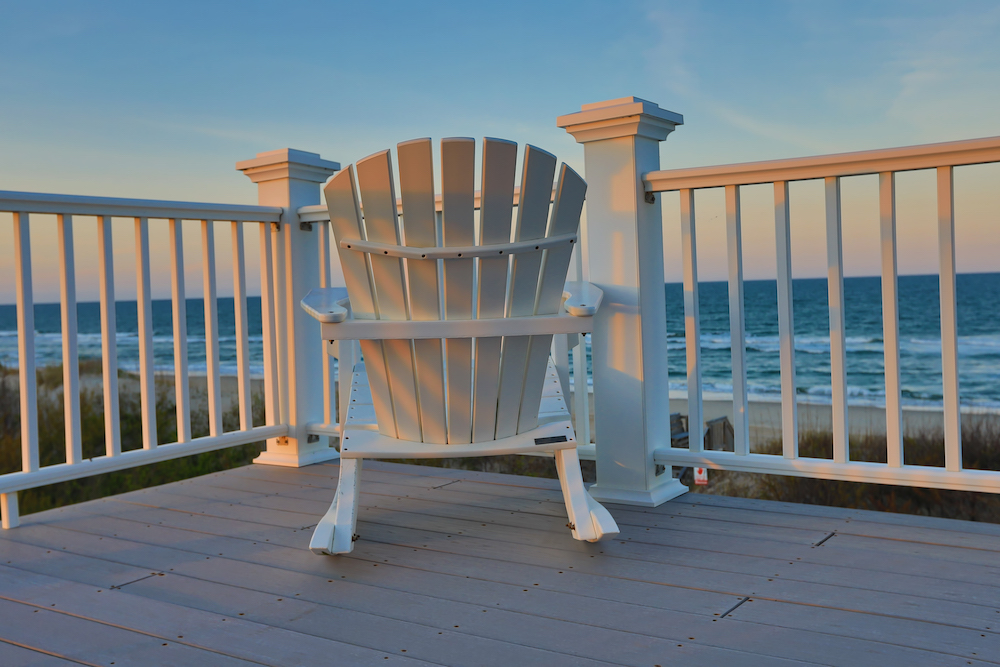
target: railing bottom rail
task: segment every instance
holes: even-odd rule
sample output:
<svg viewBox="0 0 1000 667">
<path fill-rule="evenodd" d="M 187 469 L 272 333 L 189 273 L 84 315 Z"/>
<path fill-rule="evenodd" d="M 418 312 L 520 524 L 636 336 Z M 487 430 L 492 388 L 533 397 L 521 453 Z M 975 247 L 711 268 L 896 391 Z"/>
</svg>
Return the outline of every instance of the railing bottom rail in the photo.
<svg viewBox="0 0 1000 667">
<path fill-rule="evenodd" d="M 259 426 L 251 429 L 194 439 L 188 442 L 163 445 L 154 448 L 129 451 L 113 456 L 103 456 L 84 460 L 78 463 L 47 466 L 35 471 L 11 473 L 0 477 L 0 494 L 9 494 L 35 487 L 77 479 L 182 457 L 284 436 L 288 434 L 288 425 Z"/>
<path fill-rule="evenodd" d="M 892 467 L 883 463 L 855 461 L 838 463 L 831 460 L 804 458 L 788 459 L 779 455 L 757 454 L 740 455 L 730 452 L 693 452 L 679 448 L 660 448 L 654 451 L 654 463 L 666 465 L 701 467 L 733 471 L 815 478 L 844 481 L 994 493 L 1000 493 L 1000 474 L 992 470 L 973 470 L 949 471 L 944 468 L 907 465 Z"/>
</svg>

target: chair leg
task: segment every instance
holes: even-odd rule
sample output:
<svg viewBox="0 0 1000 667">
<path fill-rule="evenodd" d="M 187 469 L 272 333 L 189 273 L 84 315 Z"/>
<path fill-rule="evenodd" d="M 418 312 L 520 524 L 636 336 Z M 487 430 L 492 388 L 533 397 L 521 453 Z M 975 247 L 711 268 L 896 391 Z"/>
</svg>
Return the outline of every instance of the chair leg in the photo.
<svg viewBox="0 0 1000 667">
<path fill-rule="evenodd" d="M 332 555 L 352 552 L 357 518 L 357 506 L 359 498 L 359 474 L 361 466 L 361 459 L 341 459 L 339 481 L 335 497 L 328 511 L 316 526 L 309 547 L 313 553 Z"/>
<path fill-rule="evenodd" d="M 566 506 L 573 537 L 578 540 L 596 542 L 604 537 L 619 533 L 619 528 L 607 510 L 589 495 L 584 486 L 576 448 L 568 448 L 556 451 L 555 456 L 557 469 Z"/>
</svg>

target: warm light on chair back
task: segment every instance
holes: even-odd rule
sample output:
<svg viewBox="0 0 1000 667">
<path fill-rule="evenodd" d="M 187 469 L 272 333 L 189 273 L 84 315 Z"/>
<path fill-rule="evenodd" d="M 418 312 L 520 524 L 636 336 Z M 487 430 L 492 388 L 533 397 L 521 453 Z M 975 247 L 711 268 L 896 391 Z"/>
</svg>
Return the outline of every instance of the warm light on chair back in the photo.
<svg viewBox="0 0 1000 667">
<path fill-rule="evenodd" d="M 374 154 L 341 171 L 325 188 L 326 200 L 355 320 L 474 320 L 551 315 L 559 312 L 587 185 L 569 166 L 561 165 L 554 193 L 556 157 L 529 144 L 524 151 L 519 190 L 515 188 L 517 144 L 500 139 L 483 140 L 481 191 L 475 192 L 475 140 L 453 137 L 441 141 L 441 197 L 435 198 L 432 140 L 420 139 L 398 144 L 399 200 L 389 150 Z M 391 437 L 428 443 L 457 444 L 491 441 L 537 428 L 552 334 L 533 335 L 376 340 L 360 341 L 380 433 Z M 416 248 L 438 249 L 424 254 Z"/>
</svg>

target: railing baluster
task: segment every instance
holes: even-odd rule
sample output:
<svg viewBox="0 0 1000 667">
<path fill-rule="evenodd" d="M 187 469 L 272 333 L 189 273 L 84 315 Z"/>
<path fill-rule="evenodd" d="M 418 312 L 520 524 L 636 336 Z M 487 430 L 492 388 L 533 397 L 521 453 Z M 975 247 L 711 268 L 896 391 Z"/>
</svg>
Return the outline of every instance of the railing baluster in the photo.
<svg viewBox="0 0 1000 667">
<path fill-rule="evenodd" d="M 950 471 L 962 470 L 962 444 L 957 344 L 956 278 L 953 167 L 947 166 L 937 168 L 937 181 L 940 299 L 945 447 L 945 468 Z"/>
<path fill-rule="evenodd" d="M 265 422 L 267 426 L 277 424 L 278 415 L 277 392 L 276 382 L 277 378 L 277 358 L 275 334 L 274 279 L 273 270 L 271 232 L 272 225 L 268 223 L 259 223 L 260 241 L 260 269 L 263 355 Z"/>
<path fill-rule="evenodd" d="M 0 515 L 2 515 L 2 520 L 0 520 L 0 527 L 5 530 L 15 528 L 19 526 L 19 518 L 18 496 L 16 491 L 12 492 L 0 494 Z"/>
<path fill-rule="evenodd" d="M 118 368 L 116 338 L 116 311 L 114 291 L 112 224 L 111 216 L 102 215 L 97 217 L 99 245 L 98 253 L 100 304 L 102 342 L 103 389 L 106 456 L 118 456 L 121 452 L 120 422 L 119 415 Z"/>
<path fill-rule="evenodd" d="M 190 394 L 188 371 L 188 357 L 186 303 L 183 254 L 182 223 L 181 219 L 171 218 L 169 224 L 171 271 L 172 313 L 174 352 L 175 397 L 177 418 L 177 434 L 178 442 L 186 442 L 191 440 Z"/>
<path fill-rule="evenodd" d="M 586 445 L 591 443 L 589 390 L 586 354 L 587 334 L 580 334 L 578 346 L 574 348 L 573 353 L 575 430 L 578 444 Z"/>
<path fill-rule="evenodd" d="M 151 298 L 148 218 L 138 217 L 135 221 L 135 231 L 137 266 L 137 303 L 139 350 L 141 411 L 143 449 L 154 449 L 157 445 L 156 406 Z"/>
<path fill-rule="evenodd" d="M 29 217 L 28 213 L 13 213 L 14 229 L 16 296 L 18 340 L 20 405 L 22 471 L 31 472 L 39 469 L 36 371 L 35 366 L 35 336 L 33 291 Z"/>
<path fill-rule="evenodd" d="M 898 295 L 898 279 L 895 201 L 895 172 L 884 172 L 879 175 L 880 236 L 881 252 L 881 281 L 883 324 L 884 368 L 887 450 L 887 462 L 890 467 L 900 467 L 903 463 L 903 429 L 901 401 Z"/>
<path fill-rule="evenodd" d="M 219 370 L 218 313 L 215 259 L 214 220 L 202 220 L 203 275 L 203 293 L 205 317 L 205 337 L 209 428 L 210 436 L 222 435 L 221 390 Z"/>
<path fill-rule="evenodd" d="M 330 345 L 327 341 L 320 340 L 322 354 L 324 423 L 331 424 L 336 421 L 335 416 L 336 408 L 334 398 L 335 394 L 333 382 L 334 375 L 332 358 L 327 349 Z M 322 223 L 318 225 L 319 276 L 321 289 L 331 287 L 329 223 Z"/>
<path fill-rule="evenodd" d="M 779 336 L 780 374 L 782 405 L 782 451 L 785 458 L 794 459 L 799 457 L 797 410 L 797 393 L 795 365 L 794 332 L 789 193 L 788 182 L 774 182 L 775 239 L 776 243 L 776 275 Z"/>
<path fill-rule="evenodd" d="M 846 372 L 845 319 L 843 275 L 841 201 L 840 177 L 825 178 L 825 195 L 829 308 L 833 444 L 833 461 L 843 463 L 849 461 L 849 433 Z"/>
<path fill-rule="evenodd" d="M 235 322 L 238 386 L 238 395 L 240 418 L 240 430 L 247 430 L 253 426 L 249 361 L 249 349 L 246 292 L 245 256 L 243 222 L 232 222 L 232 238 Z"/>
<path fill-rule="evenodd" d="M 586 355 L 587 335 L 581 333 L 578 346 L 574 349 L 573 358 L 574 386 L 574 410 L 576 437 L 579 444 L 589 445 L 591 441 L 589 387 Z M 587 257 L 587 225 L 581 223 L 579 233 L 580 238 L 573 251 L 575 280 L 580 281 L 589 281 L 589 268 L 584 258 Z"/>
<path fill-rule="evenodd" d="M 287 284 L 285 229 L 279 226 L 273 236 L 273 258 L 275 337 L 276 348 L 277 386 L 281 390 L 277 395 L 278 419 L 280 424 L 288 424 L 290 420 L 289 381 L 290 350 L 288 345 L 289 335 L 288 324 L 291 317 L 291 308 L 287 302 L 286 288 Z"/>
<path fill-rule="evenodd" d="M 82 445 L 78 348 L 78 332 L 73 231 L 72 217 L 68 215 L 57 216 L 60 272 L 60 292 L 63 370 L 63 384 L 66 462 L 70 464 L 79 463 L 82 459 Z"/>
<path fill-rule="evenodd" d="M 745 313 L 742 252 L 740 197 L 739 186 L 726 186 L 725 191 L 726 206 L 729 294 L 734 420 L 734 452 L 739 455 L 749 454 L 749 427 L 745 333 Z"/>
<path fill-rule="evenodd" d="M 700 345 L 700 326 L 694 190 L 684 188 L 680 193 L 683 272 L 683 284 L 687 372 L 687 392 L 689 449 L 693 452 L 704 451 L 704 442 L 702 380 Z"/>
</svg>

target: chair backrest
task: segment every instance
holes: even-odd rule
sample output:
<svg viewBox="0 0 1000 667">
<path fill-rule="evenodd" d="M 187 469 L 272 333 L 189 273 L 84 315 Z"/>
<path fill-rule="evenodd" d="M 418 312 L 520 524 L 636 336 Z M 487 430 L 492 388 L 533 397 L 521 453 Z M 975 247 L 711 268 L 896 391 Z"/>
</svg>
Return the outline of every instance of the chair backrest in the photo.
<svg viewBox="0 0 1000 667">
<path fill-rule="evenodd" d="M 397 202 L 390 151 L 377 152 L 342 171 L 324 189 L 354 317 L 358 319 L 407 320 L 469 320 L 554 314 L 559 311 L 573 244 L 504 253 L 504 245 L 519 242 L 576 234 L 587 185 L 569 166 L 562 164 L 553 196 L 556 157 L 530 145 L 525 148 L 519 193 L 515 192 L 517 144 L 487 137 L 483 142 L 477 240 L 474 139 L 452 138 L 441 141 L 440 216 L 436 211 L 431 139 L 418 139 L 397 145 L 400 201 Z M 535 429 L 552 335 L 405 340 L 368 340 L 361 343 L 380 432 L 391 437 L 439 444 L 484 442 Z M 384 251 L 347 248 L 344 242 L 357 240 L 410 247 L 498 246 L 496 254 L 478 258 L 404 259 Z"/>
</svg>

